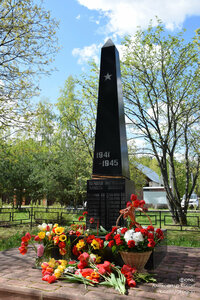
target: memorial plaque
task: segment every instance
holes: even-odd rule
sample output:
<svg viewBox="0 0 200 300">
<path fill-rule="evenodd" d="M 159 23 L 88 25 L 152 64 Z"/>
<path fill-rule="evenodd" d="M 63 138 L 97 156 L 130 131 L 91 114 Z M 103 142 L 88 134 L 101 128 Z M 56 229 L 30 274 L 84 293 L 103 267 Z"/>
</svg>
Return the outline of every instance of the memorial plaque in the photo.
<svg viewBox="0 0 200 300">
<path fill-rule="evenodd" d="M 101 53 L 101 60 L 99 84 L 97 115 L 96 127 L 95 144 L 93 167 L 93 176 L 122 176 L 128 178 L 130 177 L 129 170 L 128 154 L 126 134 L 125 124 L 124 107 L 123 102 L 121 78 L 119 56 L 118 51 L 110 38 L 102 48 Z"/>
</svg>

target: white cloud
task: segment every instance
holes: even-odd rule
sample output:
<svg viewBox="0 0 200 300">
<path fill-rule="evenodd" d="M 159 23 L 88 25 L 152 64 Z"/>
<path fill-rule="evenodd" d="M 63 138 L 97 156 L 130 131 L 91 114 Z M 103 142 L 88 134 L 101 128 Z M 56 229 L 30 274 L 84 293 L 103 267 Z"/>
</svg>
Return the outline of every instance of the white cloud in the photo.
<svg viewBox="0 0 200 300">
<path fill-rule="evenodd" d="M 85 46 L 84 48 L 81 49 L 79 48 L 74 48 L 72 51 L 72 55 L 76 57 L 80 57 L 78 59 L 78 63 L 81 64 L 87 63 L 89 60 L 94 59 L 94 60 L 97 64 L 99 61 L 99 53 L 100 49 L 102 46 L 102 44 L 96 45 L 98 44 L 93 44 L 89 46 Z"/>
<path fill-rule="evenodd" d="M 75 19 L 80 20 L 80 16 L 81 18 L 80 14 L 75 17 L 77 18 Z"/>
<path fill-rule="evenodd" d="M 108 21 L 106 25 L 106 34 L 114 33 L 122 36 L 125 34 L 134 34 L 138 25 L 145 29 L 148 25 L 151 18 L 155 20 L 155 16 L 158 16 L 164 23 L 166 27 L 171 30 L 181 27 L 186 17 L 194 15 L 200 15 L 200 0 L 175 0 L 177 1 L 171 0 L 94 0 L 78 0 L 80 4 L 86 7 L 91 10 L 96 10 L 108 18 Z"/>
</svg>

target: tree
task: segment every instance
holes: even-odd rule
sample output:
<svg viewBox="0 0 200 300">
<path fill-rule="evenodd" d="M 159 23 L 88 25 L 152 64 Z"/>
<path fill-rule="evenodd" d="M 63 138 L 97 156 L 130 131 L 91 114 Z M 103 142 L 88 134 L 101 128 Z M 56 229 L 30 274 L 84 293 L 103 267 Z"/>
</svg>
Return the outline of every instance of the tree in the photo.
<svg viewBox="0 0 200 300">
<path fill-rule="evenodd" d="M 199 52 L 195 43 L 191 42 L 186 43 L 183 38 L 183 32 L 178 33 L 176 36 L 168 35 L 164 30 L 163 24 L 159 21 L 158 25 L 154 28 L 150 25 L 147 31 L 138 30 L 133 39 L 127 35 L 124 41 L 123 79 L 124 93 L 126 104 L 126 112 L 133 125 L 141 136 L 148 142 L 149 150 L 156 158 L 160 168 L 170 208 L 173 218 L 176 223 L 186 224 L 186 217 L 190 195 L 194 189 L 199 172 L 200 157 L 199 148 L 199 138 L 200 105 L 199 98 L 200 94 L 199 85 L 200 81 L 199 58 Z M 178 186 L 175 162 L 178 154 L 184 158 L 184 168 L 186 203 L 184 209 L 181 208 L 181 194 Z M 169 174 L 170 169 L 172 180 L 172 187 L 170 187 Z M 191 173 L 193 173 L 193 181 L 191 185 Z"/>
<path fill-rule="evenodd" d="M 0 3 L 0 129 L 1 131 L 8 127 L 16 126 L 20 127 L 27 123 L 27 119 L 32 115 L 28 100 L 34 95 L 38 89 L 39 75 L 46 73 L 50 71 L 47 67 L 51 62 L 58 49 L 57 47 L 56 30 L 58 26 L 57 22 L 51 17 L 49 12 L 44 10 L 42 6 L 33 0 L 2 0 Z"/>
</svg>

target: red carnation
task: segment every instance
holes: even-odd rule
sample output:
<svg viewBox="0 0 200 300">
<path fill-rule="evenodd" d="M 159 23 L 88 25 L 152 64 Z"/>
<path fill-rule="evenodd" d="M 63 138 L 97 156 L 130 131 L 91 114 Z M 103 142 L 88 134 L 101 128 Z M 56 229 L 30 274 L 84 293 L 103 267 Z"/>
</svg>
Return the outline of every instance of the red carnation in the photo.
<svg viewBox="0 0 200 300">
<path fill-rule="evenodd" d="M 112 248 L 110 247 L 114 246 L 114 240 L 110 240 L 108 244 L 108 247 Z"/>
<path fill-rule="evenodd" d="M 121 235 L 120 237 L 120 234 L 116 234 L 114 237 L 115 240 L 120 239 Z"/>
<path fill-rule="evenodd" d="M 129 229 L 125 228 L 122 228 L 121 231 L 122 234 L 126 234 L 124 233 Z"/>
<path fill-rule="evenodd" d="M 140 232 L 140 229 L 139 228 L 135 228 L 135 232 Z"/>
<path fill-rule="evenodd" d="M 148 239 L 149 242 L 147 246 L 153 248 L 155 247 L 155 241 L 152 239 Z"/>
<path fill-rule="evenodd" d="M 84 210 L 83 215 L 87 215 L 88 213 L 89 212 L 85 211 Z"/>
<path fill-rule="evenodd" d="M 81 234 L 79 231 L 76 231 L 76 235 L 78 238 Z"/>
<path fill-rule="evenodd" d="M 129 240 L 127 244 L 129 248 L 131 248 L 135 247 L 135 241 L 133 240 Z"/>
<path fill-rule="evenodd" d="M 105 236 L 106 241 L 113 239 L 112 238 L 112 233 L 113 232 L 109 233 Z"/>
<path fill-rule="evenodd" d="M 124 242 L 122 242 L 124 241 L 119 238 L 115 240 L 116 242 L 117 247 L 118 246 L 123 245 Z"/>
<path fill-rule="evenodd" d="M 114 233 L 117 229 L 117 227 L 115 226 L 113 227 L 112 228 L 112 233 Z"/>
<path fill-rule="evenodd" d="M 77 219 L 80 221 L 84 219 L 84 218 L 85 217 L 81 216 Z"/>
<path fill-rule="evenodd" d="M 147 229 L 142 229 L 140 230 L 141 232 L 144 236 L 148 236 L 149 233 Z"/>
<path fill-rule="evenodd" d="M 147 229 L 149 231 L 154 231 L 154 227 L 152 226 L 148 226 Z"/>
</svg>

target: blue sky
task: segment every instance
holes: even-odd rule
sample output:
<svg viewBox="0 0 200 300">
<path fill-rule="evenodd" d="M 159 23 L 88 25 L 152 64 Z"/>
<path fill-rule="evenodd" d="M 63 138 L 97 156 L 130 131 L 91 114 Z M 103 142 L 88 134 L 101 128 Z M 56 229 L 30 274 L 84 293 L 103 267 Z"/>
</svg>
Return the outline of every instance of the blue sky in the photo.
<svg viewBox="0 0 200 300">
<path fill-rule="evenodd" d="M 69 75 L 78 75 L 87 68 L 87 61 L 92 58 L 98 60 L 100 56 L 100 49 L 107 39 L 111 38 L 118 48 L 121 38 L 126 34 L 134 34 L 138 25 L 145 29 L 149 23 L 149 19 L 154 19 L 156 15 L 163 21 L 166 27 L 172 33 L 179 30 L 183 27 L 187 29 L 186 37 L 189 41 L 194 34 L 194 30 L 200 27 L 200 0 L 44 0 L 44 7 L 51 12 L 52 17 L 55 17 L 60 23 L 58 34 L 59 44 L 62 48 L 57 55 L 53 66 L 57 67 L 57 71 L 53 72 L 51 76 L 41 78 L 40 82 L 41 94 L 36 101 L 48 99 L 49 102 L 55 103 L 60 94 L 60 90 L 64 85 L 65 81 Z"/>
</svg>

